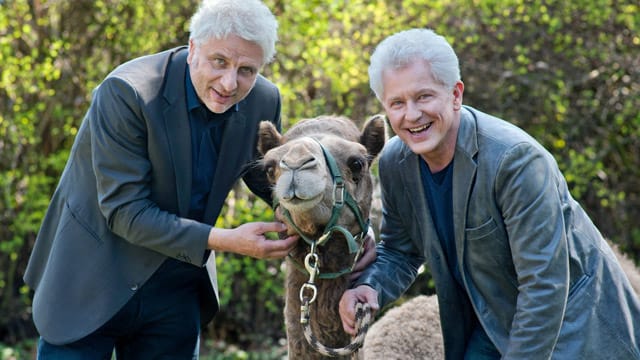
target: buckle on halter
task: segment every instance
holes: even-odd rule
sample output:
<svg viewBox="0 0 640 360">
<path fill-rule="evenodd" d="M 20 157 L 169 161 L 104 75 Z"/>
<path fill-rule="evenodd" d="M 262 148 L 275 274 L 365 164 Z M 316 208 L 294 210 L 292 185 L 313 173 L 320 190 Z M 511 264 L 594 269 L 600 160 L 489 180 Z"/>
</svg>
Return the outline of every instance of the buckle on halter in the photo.
<svg viewBox="0 0 640 360">
<path fill-rule="evenodd" d="M 345 188 L 344 183 L 340 182 L 341 183 L 334 183 L 334 191 L 333 189 L 334 197 L 334 205 L 341 206 L 344 204 L 345 198 L 345 192 L 346 192 Z"/>
</svg>

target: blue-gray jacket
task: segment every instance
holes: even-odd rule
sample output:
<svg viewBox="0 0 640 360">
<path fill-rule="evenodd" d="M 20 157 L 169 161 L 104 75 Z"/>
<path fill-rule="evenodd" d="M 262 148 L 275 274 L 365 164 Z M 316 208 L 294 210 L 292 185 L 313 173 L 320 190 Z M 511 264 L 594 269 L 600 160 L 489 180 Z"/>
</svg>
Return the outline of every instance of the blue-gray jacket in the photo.
<svg viewBox="0 0 640 360">
<path fill-rule="evenodd" d="M 554 158 L 536 141 L 516 126 L 468 107 L 461 109 L 461 120 L 454 157 L 453 180 L 453 219 L 458 263 L 468 298 L 461 292 L 448 268 L 426 201 L 420 176 L 419 157 L 395 136 L 387 143 L 379 162 L 382 191 L 383 217 L 377 261 L 359 278 L 358 284 L 368 284 L 378 291 L 380 304 L 384 305 L 397 298 L 413 281 L 418 268 L 425 260 L 432 273 L 438 298 L 447 359 L 462 359 L 470 333 L 473 310 L 504 359 L 640 359 L 640 304 L 612 251 L 582 208 L 571 196 Z"/>
</svg>

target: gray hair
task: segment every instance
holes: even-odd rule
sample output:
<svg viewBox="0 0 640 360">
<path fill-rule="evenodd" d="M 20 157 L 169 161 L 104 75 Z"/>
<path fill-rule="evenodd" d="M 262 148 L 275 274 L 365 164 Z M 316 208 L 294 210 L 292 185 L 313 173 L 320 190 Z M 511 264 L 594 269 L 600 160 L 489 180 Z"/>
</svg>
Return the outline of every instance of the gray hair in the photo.
<svg viewBox="0 0 640 360">
<path fill-rule="evenodd" d="M 448 87 L 453 88 L 455 83 L 461 79 L 458 58 L 451 46 L 444 37 L 429 29 L 410 29 L 391 35 L 378 44 L 370 59 L 370 65 L 368 69 L 370 85 L 376 96 L 380 100 L 383 93 L 382 73 L 386 69 L 398 69 L 406 66 L 413 61 L 421 59 L 426 61 L 430 64 L 433 77 Z"/>
<path fill-rule="evenodd" d="M 190 37 L 196 44 L 200 44 L 211 38 L 222 39 L 230 35 L 236 35 L 248 41 L 254 42 L 262 48 L 263 54 L 263 65 L 269 63 L 275 55 L 275 44 L 278 39 L 277 31 L 278 25 L 276 18 L 267 6 L 259 0 L 203 0 L 197 11 L 192 17 L 190 23 Z"/>
</svg>

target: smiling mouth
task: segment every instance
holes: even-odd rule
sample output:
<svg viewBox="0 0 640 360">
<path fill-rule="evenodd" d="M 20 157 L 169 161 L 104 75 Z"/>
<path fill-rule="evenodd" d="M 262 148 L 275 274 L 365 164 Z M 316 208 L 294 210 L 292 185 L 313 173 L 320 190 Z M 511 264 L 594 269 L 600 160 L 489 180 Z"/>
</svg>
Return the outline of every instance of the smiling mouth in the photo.
<svg viewBox="0 0 640 360">
<path fill-rule="evenodd" d="M 234 94 L 232 93 L 228 94 L 217 90 L 216 88 L 212 88 L 212 90 L 217 96 L 221 98 L 226 99 L 232 98 Z"/>
<path fill-rule="evenodd" d="M 428 124 L 426 124 L 419 127 L 413 128 L 408 129 L 409 132 L 415 134 L 423 131 L 431 127 L 431 123 Z"/>
</svg>

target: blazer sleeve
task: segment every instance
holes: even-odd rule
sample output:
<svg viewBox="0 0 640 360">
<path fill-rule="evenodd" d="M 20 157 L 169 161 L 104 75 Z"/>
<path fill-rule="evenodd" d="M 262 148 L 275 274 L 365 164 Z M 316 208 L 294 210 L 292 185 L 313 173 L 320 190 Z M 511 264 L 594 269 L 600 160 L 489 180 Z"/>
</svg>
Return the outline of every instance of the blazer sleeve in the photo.
<svg viewBox="0 0 640 360">
<path fill-rule="evenodd" d="M 400 195 L 397 191 L 403 191 L 397 185 L 397 173 L 394 169 L 395 159 L 389 157 L 388 152 L 381 157 L 379 164 L 380 181 L 382 194 L 382 208 L 381 241 L 377 246 L 377 259 L 361 275 L 354 286 L 365 284 L 375 289 L 378 293 L 379 304 L 383 306 L 395 300 L 404 293 L 416 278 L 419 267 L 424 263 L 425 259 L 418 249 L 407 231 L 407 227 L 397 209 L 397 205 L 400 200 Z"/>
<path fill-rule="evenodd" d="M 129 242 L 196 265 L 201 265 L 210 229 L 209 225 L 179 217 L 175 214 L 162 210 L 150 199 L 151 189 L 152 168 L 147 149 L 146 114 L 142 111 L 141 100 L 134 86 L 122 78 L 110 76 L 95 91 L 94 100 L 88 114 L 91 130 L 91 155 L 97 182 L 98 200 L 101 211 L 111 231 Z"/>
</svg>

